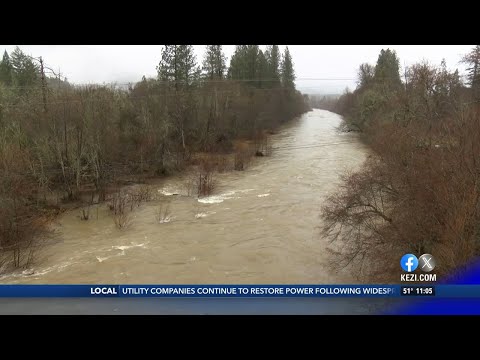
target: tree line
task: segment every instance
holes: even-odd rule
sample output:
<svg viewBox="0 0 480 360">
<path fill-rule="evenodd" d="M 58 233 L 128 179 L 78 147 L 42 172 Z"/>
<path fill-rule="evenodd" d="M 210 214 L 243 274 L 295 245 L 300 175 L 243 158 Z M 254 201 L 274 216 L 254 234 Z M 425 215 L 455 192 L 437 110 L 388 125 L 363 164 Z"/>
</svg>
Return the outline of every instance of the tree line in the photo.
<svg viewBox="0 0 480 360">
<path fill-rule="evenodd" d="M 236 154 L 245 152 L 245 144 L 257 144 L 279 125 L 308 110 L 308 106 L 302 94 L 295 89 L 295 75 L 293 61 L 287 46 L 282 55 L 277 45 L 268 45 L 264 51 L 257 45 L 238 45 L 228 65 L 221 45 L 207 45 L 204 58 L 198 63 L 192 45 L 165 45 L 160 52 L 156 78 L 144 78 L 126 88 L 110 85 L 76 85 L 47 70 L 42 59 L 28 56 L 18 47 L 9 54 L 5 50 L 0 66 L 0 253 L 6 256 L 4 263 L 11 265 L 11 253 L 18 257 L 12 264 L 23 267 L 29 258 L 26 250 L 45 228 L 48 216 L 45 210 L 51 207 L 51 194 L 60 194 L 61 203 L 77 201 L 86 190 L 95 193 L 99 201 L 105 200 L 112 188 L 133 175 L 144 176 L 161 176 L 183 170 L 193 162 L 196 154 Z M 241 171 L 243 165 L 234 167 Z"/>
<path fill-rule="evenodd" d="M 364 141 L 370 145 L 371 152 L 362 170 L 344 175 L 341 190 L 329 198 L 322 212 L 324 233 L 331 241 L 331 249 L 338 257 L 340 267 L 355 268 L 357 273 L 372 281 L 398 282 L 399 271 L 398 260 L 406 253 L 421 255 L 425 253 L 432 254 L 437 262 L 436 272 L 441 275 L 460 269 L 480 253 L 480 45 L 462 58 L 467 65 L 466 81 L 462 81 L 458 71 L 448 70 L 445 61 L 435 65 L 424 61 L 400 70 L 399 59 L 394 50 L 381 50 L 376 65 L 362 64 L 359 68 L 357 89 L 342 95 L 333 109 L 344 117 L 343 130 L 358 131 Z"/>
<path fill-rule="evenodd" d="M 325 95 L 313 94 L 309 94 L 308 98 L 309 102 L 309 104 L 312 108 L 316 108 L 331 111 L 335 111 L 337 106 L 340 95 Z"/>
</svg>

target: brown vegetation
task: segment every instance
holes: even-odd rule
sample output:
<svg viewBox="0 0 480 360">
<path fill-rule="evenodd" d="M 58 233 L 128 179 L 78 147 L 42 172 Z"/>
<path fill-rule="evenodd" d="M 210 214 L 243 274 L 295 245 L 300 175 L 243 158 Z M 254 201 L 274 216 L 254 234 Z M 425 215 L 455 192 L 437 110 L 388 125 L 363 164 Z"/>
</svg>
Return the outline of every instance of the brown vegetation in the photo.
<svg viewBox="0 0 480 360">
<path fill-rule="evenodd" d="M 427 64 L 420 64 L 409 68 L 406 85 L 381 97 L 374 87 L 360 88 L 357 93 L 347 96 L 358 104 L 348 110 L 347 122 L 363 129 L 363 136 L 373 151 L 361 171 L 344 175 L 340 190 L 328 199 L 323 211 L 323 231 L 331 241 L 330 250 L 337 254 L 332 263 L 337 269 L 344 268 L 351 269 L 363 279 L 379 282 L 398 282 L 400 269 L 398 261 L 406 253 L 422 254 L 427 253 L 434 255 L 437 262 L 436 272 L 441 276 L 464 265 L 471 259 L 480 254 L 480 107 L 474 102 L 469 101 L 469 92 L 459 84 L 457 74 L 447 73 L 444 67 L 436 68 Z M 369 92 L 368 117 L 364 107 L 365 95 Z M 382 105 L 376 104 L 373 100 L 380 101 Z"/>
<path fill-rule="evenodd" d="M 123 210 L 119 212 L 115 214 L 114 213 L 113 219 L 115 224 L 117 228 L 123 230 L 127 228 L 131 225 L 132 218 L 131 213 L 127 210 Z"/>
<path fill-rule="evenodd" d="M 141 185 L 135 187 L 123 189 L 112 194 L 110 198 L 108 207 L 112 212 L 115 225 L 120 229 L 124 229 L 131 225 L 131 213 L 144 202 L 152 201 L 153 197 L 153 193 L 151 187 L 147 185 Z"/>
<path fill-rule="evenodd" d="M 209 196 L 213 192 L 215 185 L 215 177 L 214 175 L 216 170 L 216 166 L 215 162 L 208 160 L 210 159 L 205 159 L 199 166 L 197 176 L 198 176 L 196 186 L 197 184 L 197 196 Z"/>
<path fill-rule="evenodd" d="M 60 78 L 48 78 L 43 67 L 39 67 L 35 59 L 16 49 L 9 55 L 5 53 L 0 64 L 0 256 L 12 252 L 16 267 L 24 263 L 18 249 L 44 230 L 41 212 L 50 205 L 46 194 L 61 192 L 64 204 L 78 202 L 86 192 L 94 192 L 97 203 L 108 199 L 113 185 L 117 188 L 123 178 L 135 182 L 149 176 L 162 176 L 185 169 L 196 152 L 224 155 L 232 152 L 232 142 L 238 138 L 252 138 L 258 130 L 275 127 L 306 111 L 307 107 L 301 94 L 295 90 L 292 60 L 287 49 L 280 68 L 280 56 L 275 45 L 266 55 L 255 45 L 239 46 L 232 60 L 228 77 L 221 46 L 210 44 L 205 64 L 204 75 L 200 76 L 191 45 L 167 45 L 161 50 L 157 79 L 143 79 L 127 88 L 107 85 L 75 86 Z M 115 193 L 109 201 L 118 227 L 125 228 L 128 223 L 128 213 L 152 195 L 141 191 L 137 193 Z M 197 192 L 202 195 L 209 194 L 214 186 L 213 170 L 208 163 L 199 167 Z M 247 60 L 263 64 L 264 73 L 244 71 Z M 80 218 L 86 221 L 90 217 L 90 203 L 80 211 Z M 226 160 L 215 166 L 216 171 L 223 171 L 228 167 Z M 264 82 L 268 70 L 275 77 L 275 81 Z M 236 168 L 243 168 L 246 164 L 243 160 Z"/>
<path fill-rule="evenodd" d="M 162 223 L 169 222 L 171 218 L 170 203 L 169 201 L 162 201 L 158 206 L 155 212 L 155 216 L 156 220 L 158 223 Z"/>
<path fill-rule="evenodd" d="M 35 258 L 36 251 L 49 233 L 48 226 L 57 209 L 43 207 L 40 201 L 36 201 L 33 190 L 36 184 L 33 178 L 24 176 L 24 170 L 28 163 L 28 153 L 19 144 L 9 142 L 6 133 L 0 133 L 0 273 L 13 269 L 29 267 Z"/>
<path fill-rule="evenodd" d="M 238 171 L 242 171 L 249 165 L 251 157 L 254 155 L 254 151 L 252 146 L 251 146 L 250 142 L 246 141 L 236 141 L 234 144 L 234 169 Z"/>
</svg>

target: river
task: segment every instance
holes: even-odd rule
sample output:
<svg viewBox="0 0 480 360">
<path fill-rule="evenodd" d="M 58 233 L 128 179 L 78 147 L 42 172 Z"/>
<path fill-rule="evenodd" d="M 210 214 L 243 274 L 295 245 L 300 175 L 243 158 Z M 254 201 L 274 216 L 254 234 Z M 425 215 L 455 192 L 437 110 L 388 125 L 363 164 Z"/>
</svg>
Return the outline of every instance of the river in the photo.
<svg viewBox="0 0 480 360">
<path fill-rule="evenodd" d="M 152 185 L 161 198 L 170 200 L 171 214 L 168 220 L 160 224 L 155 215 L 161 200 L 144 203 L 134 211 L 131 227 L 123 231 L 116 228 L 106 204 L 93 211 L 90 221 L 81 221 L 78 210 L 65 213 L 59 218 L 55 227 L 58 235 L 56 241 L 42 250 L 33 274 L 27 275 L 21 272 L 0 278 L 0 283 L 65 284 L 134 284 L 302 284 L 355 283 L 355 279 L 348 274 L 331 274 L 327 263 L 326 240 L 321 237 L 318 229 L 321 225 L 320 212 L 323 201 L 338 185 L 339 175 L 345 170 L 361 167 L 368 149 L 359 142 L 355 134 L 335 131 L 341 120 L 338 115 L 322 110 L 314 109 L 280 129 L 272 138 L 273 151 L 271 156 L 258 158 L 244 171 L 229 172 L 218 175 L 218 185 L 213 196 L 201 199 L 186 196 L 183 177 L 169 177 Z M 368 314 L 380 312 L 387 306 L 397 303 L 396 299 L 334 298 L 278 298 L 230 299 L 212 298 L 200 299 L 138 298 L 18 299 L 0 298 L 0 314 Z"/>
<path fill-rule="evenodd" d="M 246 170 L 228 172 L 217 175 L 217 186 L 212 196 L 199 199 L 186 195 L 184 180 L 181 176 L 167 178 L 155 184 L 154 189 L 161 199 L 145 203 L 133 212 L 131 226 L 125 230 L 116 229 L 106 204 L 102 204 L 97 211 L 92 209 L 90 221 L 81 221 L 78 210 L 64 213 L 56 223 L 57 240 L 42 250 L 38 257 L 39 262 L 31 275 L 19 273 L 3 277 L 1 283 L 80 283 L 87 284 L 110 283 L 127 284 L 131 283 L 196 284 L 289 284 L 350 283 L 354 280 L 346 275 L 333 275 L 328 272 L 326 242 L 320 235 L 318 228 L 321 224 L 319 216 L 323 200 L 338 186 L 339 174 L 344 170 L 360 167 L 368 151 L 352 133 L 340 133 L 335 130 L 341 120 L 340 116 L 324 110 L 314 109 L 288 124 L 271 137 L 272 156 L 255 158 Z M 170 200 L 170 217 L 160 224 L 156 215 L 160 202 Z"/>
</svg>

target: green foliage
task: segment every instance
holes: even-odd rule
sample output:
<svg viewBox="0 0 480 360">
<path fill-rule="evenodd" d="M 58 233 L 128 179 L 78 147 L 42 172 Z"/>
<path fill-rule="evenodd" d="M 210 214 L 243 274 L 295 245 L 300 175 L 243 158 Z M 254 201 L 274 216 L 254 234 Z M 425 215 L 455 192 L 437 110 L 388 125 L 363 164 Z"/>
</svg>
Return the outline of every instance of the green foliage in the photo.
<svg viewBox="0 0 480 360">
<path fill-rule="evenodd" d="M 236 45 L 235 50 L 230 60 L 230 63 L 228 71 L 228 78 L 234 80 L 241 79 L 245 78 L 243 61 L 244 63 L 245 45 Z"/>
<path fill-rule="evenodd" d="M 438 66 L 434 66 L 426 62 L 415 64 L 405 70 L 405 84 L 401 80 L 399 74 L 399 61 L 395 52 L 388 49 L 381 51 L 375 68 L 368 64 L 362 64 L 358 71 L 358 85 L 354 93 L 346 93 L 340 98 L 335 107 L 335 111 L 343 115 L 347 126 L 351 129 L 362 131 L 367 131 L 370 125 L 376 126 L 393 121 L 402 121 L 407 124 L 411 121 L 420 121 L 426 123 L 440 121 L 460 108 L 459 101 L 463 88 L 458 71 L 451 72 L 447 70 L 445 60 Z"/>
<path fill-rule="evenodd" d="M 365 63 L 360 65 L 358 72 L 358 87 L 361 88 L 366 88 L 370 86 L 371 86 L 374 81 L 375 71 L 375 67 L 367 63 Z"/>
<path fill-rule="evenodd" d="M 10 58 L 6 50 L 5 49 L 2 60 L 0 63 L 0 83 L 2 83 L 8 86 L 12 84 L 13 79 L 12 78 L 13 71 L 13 67 L 11 63 Z"/>
<path fill-rule="evenodd" d="M 159 80 L 164 81 L 173 82 L 177 89 L 180 85 L 190 85 L 196 80 L 198 80 L 199 74 L 199 70 L 197 66 L 196 59 L 192 45 L 165 45 L 165 47 L 162 51 L 161 56 L 161 60 L 157 68 Z"/>
<path fill-rule="evenodd" d="M 268 63 L 266 58 L 262 50 L 259 50 L 257 57 L 256 71 L 256 75 L 255 77 L 258 81 L 258 85 L 256 85 L 260 88 L 269 86 L 268 85 L 266 81 L 266 80 L 270 80 L 268 78 Z"/>
<path fill-rule="evenodd" d="M 268 46 L 265 52 L 260 49 L 258 45 L 237 45 L 234 53 L 231 58 L 228 73 L 228 78 L 234 80 L 240 80 L 254 86 L 261 88 L 267 88 L 276 87 L 280 84 L 279 51 L 277 45 Z M 293 68 L 291 61 L 290 57 L 290 63 Z"/>
<path fill-rule="evenodd" d="M 40 70 L 38 65 L 33 61 L 31 57 L 27 55 L 17 46 L 11 54 L 10 56 L 11 60 L 11 64 L 13 69 L 13 82 L 14 86 L 26 89 L 28 87 L 40 85 Z"/>
<path fill-rule="evenodd" d="M 295 89 L 295 84 L 294 82 L 296 78 L 295 75 L 292 58 L 289 51 L 288 46 L 285 49 L 283 56 L 281 67 L 281 78 L 283 87 L 287 88 L 288 89 Z"/>
<path fill-rule="evenodd" d="M 229 72 L 229 77 L 234 80 L 244 80 L 251 81 L 252 86 L 255 82 L 258 77 L 258 65 L 259 63 L 258 58 L 260 50 L 258 45 L 237 45 L 234 53 L 231 58 Z"/>
<path fill-rule="evenodd" d="M 472 92 L 475 99 L 480 99 L 480 45 L 476 45 L 471 51 L 471 52 L 467 54 L 462 58 L 462 62 L 467 65 L 467 74 L 468 84 L 472 88 Z"/>
<path fill-rule="evenodd" d="M 381 89 L 381 91 L 394 91 L 401 87 L 401 81 L 399 73 L 399 60 L 394 50 L 387 49 L 387 50 L 382 49 L 380 53 L 375 67 L 374 76 L 374 81 L 375 85 Z"/>
<path fill-rule="evenodd" d="M 269 45 L 265 51 L 265 55 L 268 65 L 267 73 L 266 78 L 273 81 L 274 86 L 275 85 L 279 84 L 280 80 L 280 70 L 281 56 L 280 51 L 278 45 Z"/>
<path fill-rule="evenodd" d="M 222 45 L 206 45 L 206 51 L 205 56 L 203 62 L 203 73 L 205 78 L 211 80 L 219 79 L 223 79 L 225 74 L 226 66 L 226 58 L 222 50 Z"/>
<path fill-rule="evenodd" d="M 370 121 L 374 119 L 379 111 L 385 106 L 386 100 L 385 96 L 381 93 L 373 89 L 369 89 L 359 95 L 355 108 L 356 110 L 352 119 L 352 123 L 354 123 L 357 128 L 363 129 L 368 125 Z"/>
</svg>

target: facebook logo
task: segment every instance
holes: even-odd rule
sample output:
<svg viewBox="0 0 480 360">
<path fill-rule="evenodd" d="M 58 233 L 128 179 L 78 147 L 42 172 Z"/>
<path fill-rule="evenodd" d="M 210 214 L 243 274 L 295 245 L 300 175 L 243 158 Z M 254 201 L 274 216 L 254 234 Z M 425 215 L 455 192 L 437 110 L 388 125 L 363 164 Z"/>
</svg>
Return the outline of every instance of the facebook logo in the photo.
<svg viewBox="0 0 480 360">
<path fill-rule="evenodd" d="M 418 266 L 418 260 L 416 256 L 412 254 L 406 254 L 401 258 L 400 262 L 402 269 L 407 272 L 413 272 Z"/>
</svg>

